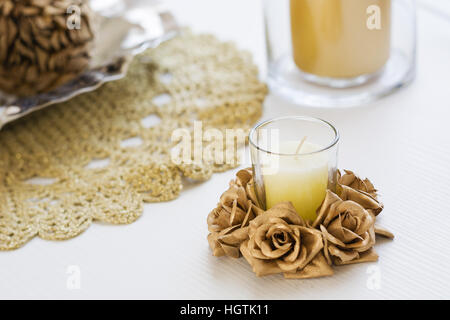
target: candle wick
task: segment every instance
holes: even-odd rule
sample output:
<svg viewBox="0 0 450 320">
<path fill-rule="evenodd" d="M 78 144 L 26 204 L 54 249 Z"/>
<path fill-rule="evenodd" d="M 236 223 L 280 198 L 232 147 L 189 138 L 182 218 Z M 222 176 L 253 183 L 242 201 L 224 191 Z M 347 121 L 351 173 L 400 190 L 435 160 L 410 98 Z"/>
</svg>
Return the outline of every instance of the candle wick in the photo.
<svg viewBox="0 0 450 320">
<path fill-rule="evenodd" d="M 300 152 L 302 147 L 307 139 L 307 136 L 304 136 L 298 146 L 296 150 L 296 151 L 297 156 Z"/>
</svg>

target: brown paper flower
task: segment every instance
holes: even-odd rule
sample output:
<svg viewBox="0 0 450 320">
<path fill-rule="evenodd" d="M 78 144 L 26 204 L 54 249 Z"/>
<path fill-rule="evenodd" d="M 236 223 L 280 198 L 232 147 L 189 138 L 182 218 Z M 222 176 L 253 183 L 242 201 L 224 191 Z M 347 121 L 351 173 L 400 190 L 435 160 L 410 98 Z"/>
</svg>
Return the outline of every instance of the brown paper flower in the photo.
<svg viewBox="0 0 450 320">
<path fill-rule="evenodd" d="M 394 234 L 389 231 L 388 230 L 376 225 L 375 226 L 375 234 L 389 239 L 394 239 Z"/>
<path fill-rule="evenodd" d="M 208 228 L 210 232 L 208 236 L 208 240 L 214 256 L 221 256 L 225 255 L 236 258 L 240 257 L 239 247 L 242 242 L 248 238 L 248 232 L 247 227 L 250 221 L 264 212 L 260 207 L 254 191 L 251 169 L 245 169 L 239 171 L 236 175 L 236 179 L 231 181 L 229 188 L 226 192 L 222 194 L 220 201 L 216 208 L 211 211 L 207 218 Z"/>
<path fill-rule="evenodd" d="M 318 216 L 313 225 L 314 228 L 320 228 L 324 238 L 324 254 L 330 264 L 333 263 L 337 265 L 349 264 L 362 262 L 375 261 L 378 259 L 378 255 L 374 252 L 373 247 L 375 243 L 375 216 L 370 210 L 366 210 L 363 206 L 351 200 L 342 200 L 339 196 L 328 190 L 326 197 L 321 207 L 318 211 Z"/>
<path fill-rule="evenodd" d="M 275 206 L 250 222 L 249 231 L 249 239 L 244 241 L 241 245 L 240 249 L 244 257 L 252 267 L 257 276 L 262 276 L 279 273 L 283 273 L 286 278 L 309 278 L 332 275 L 333 271 L 324 258 L 321 252 L 323 245 L 321 233 L 317 230 L 307 227 L 305 223 L 300 217 L 290 202 L 285 202 Z"/>
<path fill-rule="evenodd" d="M 342 200 L 351 200 L 357 202 L 367 210 L 371 212 L 376 216 L 380 214 L 384 207 L 378 198 L 378 192 L 369 179 L 362 180 L 354 172 L 344 169 L 345 173 L 342 177 L 340 172 L 338 170 L 339 195 Z M 394 235 L 389 231 L 379 226 L 375 225 L 375 234 L 391 239 L 394 239 Z"/>
<path fill-rule="evenodd" d="M 353 172 L 349 170 L 344 170 L 345 174 L 343 175 L 342 176 L 340 172 L 338 172 L 339 178 L 339 184 L 344 185 L 356 190 L 365 192 L 372 196 L 373 198 L 377 198 L 378 194 L 377 195 L 377 191 L 374 186 L 369 179 L 367 179 L 363 180 L 359 177 Z"/>
<path fill-rule="evenodd" d="M 351 171 L 344 169 L 345 173 L 342 177 L 339 171 L 338 174 L 338 194 L 342 200 L 351 200 L 359 204 L 369 211 L 376 215 L 380 214 L 384 207 L 382 203 L 378 200 L 378 196 L 377 191 L 372 184 L 369 179 L 363 180 L 356 175 Z"/>
</svg>

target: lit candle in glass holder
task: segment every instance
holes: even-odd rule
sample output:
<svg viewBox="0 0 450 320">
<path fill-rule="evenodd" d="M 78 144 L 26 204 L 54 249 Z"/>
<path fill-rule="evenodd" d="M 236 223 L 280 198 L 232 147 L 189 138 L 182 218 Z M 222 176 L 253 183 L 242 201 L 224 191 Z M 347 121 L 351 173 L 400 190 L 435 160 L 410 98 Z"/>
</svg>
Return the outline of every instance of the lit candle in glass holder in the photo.
<svg viewBox="0 0 450 320">
<path fill-rule="evenodd" d="M 316 211 L 324 200 L 327 188 L 335 190 L 336 184 L 337 156 L 339 136 L 337 130 L 329 123 L 320 119 L 305 117 L 286 117 L 267 121 L 255 127 L 250 134 L 250 141 L 253 169 L 258 200 L 268 209 L 281 202 L 288 201 L 292 203 L 301 217 L 312 222 L 316 217 Z"/>
</svg>

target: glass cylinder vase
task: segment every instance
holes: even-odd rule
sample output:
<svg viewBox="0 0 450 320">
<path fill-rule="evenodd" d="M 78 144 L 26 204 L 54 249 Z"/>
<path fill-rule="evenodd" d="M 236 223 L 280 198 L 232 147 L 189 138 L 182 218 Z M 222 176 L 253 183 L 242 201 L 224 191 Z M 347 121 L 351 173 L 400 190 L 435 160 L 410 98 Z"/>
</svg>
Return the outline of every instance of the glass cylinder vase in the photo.
<svg viewBox="0 0 450 320">
<path fill-rule="evenodd" d="M 267 45 L 269 66 L 269 84 L 272 91 L 299 105 L 319 107 L 340 107 L 360 105 L 377 99 L 391 93 L 412 81 L 415 75 L 416 55 L 416 9 L 414 0 L 264 0 Z"/>
</svg>

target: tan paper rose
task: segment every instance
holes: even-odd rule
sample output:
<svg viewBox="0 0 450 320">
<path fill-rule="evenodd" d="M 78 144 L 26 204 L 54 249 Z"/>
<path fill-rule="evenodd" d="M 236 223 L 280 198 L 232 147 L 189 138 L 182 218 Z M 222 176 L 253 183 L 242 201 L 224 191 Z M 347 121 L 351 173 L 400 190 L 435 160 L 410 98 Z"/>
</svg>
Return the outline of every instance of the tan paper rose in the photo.
<svg viewBox="0 0 450 320">
<path fill-rule="evenodd" d="M 363 180 L 359 177 L 353 172 L 349 170 L 344 170 L 345 174 L 343 175 L 342 176 L 340 172 L 338 172 L 339 178 L 338 180 L 341 185 L 344 185 L 356 190 L 365 192 L 372 196 L 373 198 L 377 198 L 378 194 L 376 193 L 378 192 L 375 188 L 371 181 L 367 178 Z"/>
<path fill-rule="evenodd" d="M 208 241 L 214 256 L 221 256 L 226 255 L 235 258 L 240 258 L 240 253 L 239 248 L 241 243 L 248 238 L 248 224 L 253 219 L 264 212 L 260 207 L 254 191 L 251 169 L 245 169 L 239 171 L 236 175 L 236 179 L 231 181 L 228 190 L 222 194 L 220 201 L 216 208 L 211 211 L 207 219 L 209 233 Z"/>
<path fill-rule="evenodd" d="M 323 243 L 321 233 L 317 230 L 308 227 L 295 210 L 293 206 L 289 201 L 275 206 L 250 222 L 249 229 L 249 239 L 244 241 L 241 245 L 240 249 L 244 257 L 252 267 L 257 276 L 262 276 L 279 273 L 283 273 L 286 278 L 295 278 L 299 279 L 310 278 L 332 275 L 333 271 L 326 261 L 322 253 Z"/>
<path fill-rule="evenodd" d="M 341 172 L 338 172 L 338 194 L 342 200 L 351 200 L 359 204 L 369 211 L 376 215 L 380 214 L 384 207 L 382 203 L 378 200 L 378 196 L 377 191 L 374 186 L 369 179 L 363 180 L 351 171 L 345 169 L 345 174 L 341 176 Z"/>
<path fill-rule="evenodd" d="M 328 189 L 326 197 L 321 207 L 318 211 L 318 216 L 313 225 L 314 228 L 320 228 L 324 238 L 324 253 L 328 262 L 338 265 L 372 261 L 376 261 L 378 256 L 373 249 L 375 242 L 375 216 L 370 210 L 366 210 L 363 206 L 351 200 L 343 200 Z"/>
<path fill-rule="evenodd" d="M 342 200 L 351 200 L 357 202 L 367 210 L 371 212 L 377 217 L 382 212 L 384 205 L 379 200 L 378 191 L 369 179 L 362 179 L 353 172 L 349 170 L 344 170 L 345 174 L 341 176 L 340 170 L 338 173 L 338 187 L 339 195 Z M 394 235 L 389 231 L 379 226 L 375 225 L 375 234 L 391 239 L 394 239 Z"/>
</svg>

